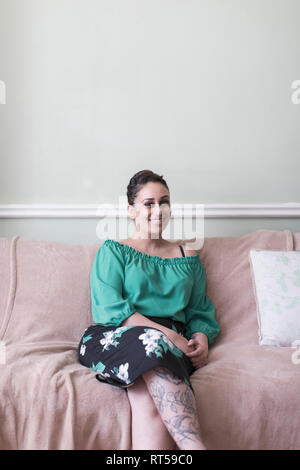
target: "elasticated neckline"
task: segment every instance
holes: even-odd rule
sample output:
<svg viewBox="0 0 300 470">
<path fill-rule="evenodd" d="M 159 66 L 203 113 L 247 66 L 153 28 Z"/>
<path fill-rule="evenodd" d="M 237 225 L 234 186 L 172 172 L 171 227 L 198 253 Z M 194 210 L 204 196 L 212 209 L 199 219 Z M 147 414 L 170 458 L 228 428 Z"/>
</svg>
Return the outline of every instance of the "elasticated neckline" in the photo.
<svg viewBox="0 0 300 470">
<path fill-rule="evenodd" d="M 163 258 L 158 256 L 154 256 L 144 253 L 129 246 L 130 245 L 123 244 L 116 240 L 111 239 L 107 239 L 102 243 L 111 246 L 116 246 L 120 248 L 125 254 L 134 256 L 143 259 L 143 260 L 151 262 L 162 265 L 172 265 L 189 264 L 193 264 L 200 263 L 200 258 L 198 254 L 190 256 L 181 257 Z"/>
</svg>

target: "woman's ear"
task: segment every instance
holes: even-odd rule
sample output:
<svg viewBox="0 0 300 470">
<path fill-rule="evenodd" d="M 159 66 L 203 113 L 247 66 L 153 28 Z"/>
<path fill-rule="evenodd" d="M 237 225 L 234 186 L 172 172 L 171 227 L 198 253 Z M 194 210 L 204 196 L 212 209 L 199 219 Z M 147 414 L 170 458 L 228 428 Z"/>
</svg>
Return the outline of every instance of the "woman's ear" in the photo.
<svg viewBox="0 0 300 470">
<path fill-rule="evenodd" d="M 134 206 L 129 204 L 128 207 L 128 211 L 129 217 L 133 220 L 134 220 L 136 215 L 136 211 Z"/>
</svg>

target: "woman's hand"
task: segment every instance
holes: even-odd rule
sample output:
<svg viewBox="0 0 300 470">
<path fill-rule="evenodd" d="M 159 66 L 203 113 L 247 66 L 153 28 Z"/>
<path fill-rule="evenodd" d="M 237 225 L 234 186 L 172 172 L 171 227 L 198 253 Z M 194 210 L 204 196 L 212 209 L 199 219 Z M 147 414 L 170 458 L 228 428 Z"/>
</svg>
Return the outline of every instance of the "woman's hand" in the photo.
<svg viewBox="0 0 300 470">
<path fill-rule="evenodd" d="M 188 345 L 195 349 L 191 352 L 184 353 L 190 358 L 195 370 L 207 364 L 208 360 L 208 338 L 204 333 L 200 332 L 195 332 L 192 336 L 188 342 Z"/>
</svg>

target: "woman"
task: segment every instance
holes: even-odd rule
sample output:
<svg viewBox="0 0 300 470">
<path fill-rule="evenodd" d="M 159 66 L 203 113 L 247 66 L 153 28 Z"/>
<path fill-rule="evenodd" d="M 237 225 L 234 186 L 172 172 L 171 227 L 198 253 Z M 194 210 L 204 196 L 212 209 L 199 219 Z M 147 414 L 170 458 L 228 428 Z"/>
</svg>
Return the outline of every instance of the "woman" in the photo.
<svg viewBox="0 0 300 470">
<path fill-rule="evenodd" d="M 215 319 L 215 310 L 211 301 L 205 294 L 206 275 L 198 254 L 191 250 L 185 252 L 181 246 L 163 239 L 162 232 L 167 225 L 171 214 L 170 193 L 164 178 L 149 170 L 144 170 L 137 173 L 131 178 L 127 190 L 129 217 L 135 221 L 135 232 L 132 237 L 122 241 L 105 240 L 97 252 L 91 271 L 91 289 L 93 324 L 86 329 L 79 344 L 79 362 L 97 372 L 96 377 L 99 381 L 127 389 L 132 413 L 132 449 L 188 449 L 206 449 L 201 437 L 193 388 L 189 378 L 194 371 L 207 363 L 208 347 L 219 333 L 220 328 Z"/>
</svg>

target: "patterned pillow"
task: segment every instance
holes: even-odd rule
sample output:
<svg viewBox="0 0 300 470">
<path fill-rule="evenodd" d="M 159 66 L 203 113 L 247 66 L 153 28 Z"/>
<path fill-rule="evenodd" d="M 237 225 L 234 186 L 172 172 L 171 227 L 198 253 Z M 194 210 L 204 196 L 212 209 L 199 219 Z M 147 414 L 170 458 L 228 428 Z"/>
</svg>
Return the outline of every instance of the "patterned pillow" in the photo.
<svg viewBox="0 0 300 470">
<path fill-rule="evenodd" d="M 275 251 L 255 250 L 251 249 L 249 253 L 249 257 L 251 269 L 251 276 L 256 304 L 258 324 L 259 344 L 264 345 L 282 346 L 291 347 L 293 342 L 300 339 L 300 251 Z"/>
</svg>

